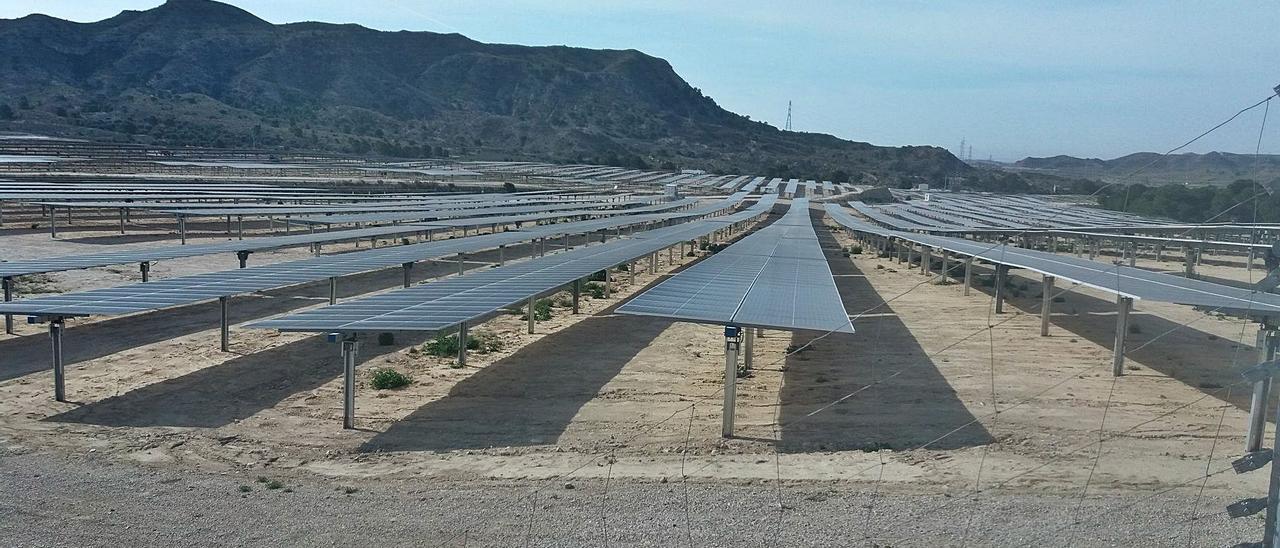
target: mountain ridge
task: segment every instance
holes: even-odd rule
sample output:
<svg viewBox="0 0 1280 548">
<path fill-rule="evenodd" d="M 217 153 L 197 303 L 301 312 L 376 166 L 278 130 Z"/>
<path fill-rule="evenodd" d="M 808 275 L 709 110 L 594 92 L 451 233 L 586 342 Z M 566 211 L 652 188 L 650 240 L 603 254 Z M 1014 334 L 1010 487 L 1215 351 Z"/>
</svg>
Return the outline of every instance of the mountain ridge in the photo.
<svg viewBox="0 0 1280 548">
<path fill-rule="evenodd" d="M 0 105 L 0 129 L 45 129 L 64 135 L 178 145 L 275 147 L 366 154 L 592 162 L 633 167 L 695 167 L 709 170 L 886 182 L 909 180 L 934 181 L 973 170 L 943 149 L 929 146 L 882 147 L 823 134 L 784 131 L 726 110 L 680 77 L 666 60 L 637 51 L 481 43 L 459 34 L 373 30 L 358 25 L 304 22 L 275 25 L 233 6 L 209 0 L 170 0 L 155 9 L 125 12 L 97 22 L 79 23 L 35 15 L 0 22 L 0 95 L 17 99 Z"/>
<path fill-rule="evenodd" d="M 1108 160 L 1060 155 L 1049 157 L 1028 157 L 1011 164 L 1006 164 L 1005 168 L 1017 171 L 1024 170 L 1070 177 L 1083 177 L 1111 181 L 1157 184 L 1178 183 L 1225 185 L 1240 180 L 1270 181 L 1280 177 L 1280 155 L 1262 155 L 1215 152 L 1205 153 L 1182 153 L 1166 155 L 1153 152 L 1136 152 Z"/>
</svg>

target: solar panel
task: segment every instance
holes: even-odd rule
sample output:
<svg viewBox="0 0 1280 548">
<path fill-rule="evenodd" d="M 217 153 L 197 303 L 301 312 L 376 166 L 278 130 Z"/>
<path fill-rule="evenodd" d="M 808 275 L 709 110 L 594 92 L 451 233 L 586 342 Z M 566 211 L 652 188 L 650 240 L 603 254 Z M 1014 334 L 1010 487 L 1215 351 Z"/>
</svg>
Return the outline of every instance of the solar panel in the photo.
<svg viewBox="0 0 1280 548">
<path fill-rule="evenodd" d="M 541 226 L 529 231 L 515 231 L 383 248 L 189 276 L 185 276 L 110 288 L 19 300 L 0 304 L 0 313 L 50 316 L 116 315 L 194 303 L 218 297 L 276 288 L 393 267 L 406 263 L 435 259 L 529 241 L 535 238 L 597 230 L 603 226 L 589 220 L 589 224 L 567 223 Z M 691 212 L 674 213 L 605 220 L 619 225 L 686 216 Z M 732 197 L 719 203 L 725 207 L 734 203 Z"/>
<path fill-rule="evenodd" d="M 835 204 L 829 204 L 826 211 L 836 223 L 856 231 L 905 240 L 996 263 L 1029 270 L 1045 275 L 1063 279 L 1107 292 L 1131 298 L 1198 306 L 1231 311 L 1247 310 L 1256 313 L 1280 313 L 1280 295 L 1263 293 L 1119 265 L 1114 265 L 1067 256 L 1004 245 L 998 245 L 942 236 L 936 236 L 889 230 L 860 221 Z"/>
<path fill-rule="evenodd" d="M 631 300 L 618 309 L 619 313 L 655 316 L 697 322 L 779 329 L 854 332 L 809 217 L 807 198 L 795 199 L 787 214 L 775 223 L 744 238 L 709 258 L 681 272 Z"/>
<path fill-rule="evenodd" d="M 252 323 L 249 327 L 278 329 L 284 331 L 356 332 L 407 331 L 438 331 L 493 314 L 503 308 L 552 291 L 597 272 L 709 233 L 724 225 L 710 220 L 646 231 L 644 238 L 624 239 L 596 246 L 592 246 L 434 282 Z M 754 216 L 762 214 L 772 205 L 760 203 L 744 212 Z"/>
</svg>

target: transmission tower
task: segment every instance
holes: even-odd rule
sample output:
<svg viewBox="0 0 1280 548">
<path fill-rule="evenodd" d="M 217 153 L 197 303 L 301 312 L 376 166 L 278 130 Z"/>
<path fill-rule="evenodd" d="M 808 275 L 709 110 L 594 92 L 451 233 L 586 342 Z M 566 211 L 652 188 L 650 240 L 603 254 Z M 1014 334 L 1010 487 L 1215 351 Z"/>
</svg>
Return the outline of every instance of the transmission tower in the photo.
<svg viewBox="0 0 1280 548">
<path fill-rule="evenodd" d="M 789 99 L 788 104 L 787 113 L 785 125 L 785 131 L 792 131 L 792 104 Z"/>
</svg>

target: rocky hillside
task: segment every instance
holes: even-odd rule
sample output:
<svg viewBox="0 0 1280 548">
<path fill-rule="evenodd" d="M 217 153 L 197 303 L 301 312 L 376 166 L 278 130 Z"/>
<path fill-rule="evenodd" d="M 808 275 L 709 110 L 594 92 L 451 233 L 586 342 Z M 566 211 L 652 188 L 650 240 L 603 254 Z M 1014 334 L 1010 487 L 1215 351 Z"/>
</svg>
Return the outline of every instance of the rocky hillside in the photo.
<svg viewBox="0 0 1280 548">
<path fill-rule="evenodd" d="M 1159 184 L 1226 185 L 1241 179 L 1268 182 L 1280 177 L 1280 156 L 1225 153 L 1221 152 L 1176 154 L 1163 157 L 1156 153 L 1145 152 L 1132 154 L 1110 160 L 1084 159 L 1068 156 L 1058 156 L 1043 158 L 1024 158 L 1008 168 L 1015 171 L 1044 173 L 1070 177 L 1078 177 L 1129 183 Z"/>
<path fill-rule="evenodd" d="M 160 7 L 84 24 L 38 15 L 0 22 L 0 128 L 162 144 L 302 149 L 391 156 L 576 161 L 640 167 L 705 168 L 719 171 L 893 182 L 931 180 L 972 171 L 948 152 L 936 147 L 880 147 L 819 134 L 785 132 L 728 111 L 684 81 L 666 61 L 635 51 L 483 44 L 456 34 L 377 31 L 354 25 L 307 23 L 273 25 L 237 8 L 208 0 L 171 0 Z"/>
</svg>

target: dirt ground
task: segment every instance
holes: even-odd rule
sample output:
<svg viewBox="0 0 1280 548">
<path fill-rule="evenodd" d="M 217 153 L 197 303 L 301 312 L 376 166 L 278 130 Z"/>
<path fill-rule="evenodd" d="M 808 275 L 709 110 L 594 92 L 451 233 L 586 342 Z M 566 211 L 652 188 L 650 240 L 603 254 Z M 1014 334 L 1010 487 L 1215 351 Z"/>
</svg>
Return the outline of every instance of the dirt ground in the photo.
<svg viewBox="0 0 1280 548">
<path fill-rule="evenodd" d="M 633 285 L 623 272 L 612 299 L 584 299 L 580 316 L 561 307 L 530 336 L 520 315 L 503 315 L 472 329 L 501 341 L 501 350 L 472 354 L 465 369 L 421 351 L 425 337 L 361 346 L 356 431 L 341 430 L 341 366 L 337 348 L 319 336 L 247 329 L 243 323 L 324 302 L 327 285 L 289 289 L 233 298 L 232 352 L 219 352 L 215 303 L 132 316 L 75 321 L 66 334 L 68 404 L 53 401 L 47 339 L 37 326 L 20 325 L 19 336 L 0 336 L 0 447 L 14 454 L 78 455 L 153 470 L 246 479 L 266 475 L 299 481 L 385 488 L 435 482 L 479 488 L 511 482 L 631 482 L 637 486 L 689 480 L 704 491 L 776 484 L 867 495 L 850 510 L 887 520 L 889 499 L 919 501 L 911 512 L 925 529 L 941 527 L 954 506 L 980 505 L 993 516 L 1025 497 L 1051 497 L 1075 520 L 1016 539 L 1055 544 L 1063 531 L 1086 531 L 1123 520 L 1127 511 L 1157 497 L 1170 505 L 1149 526 L 1184 527 L 1198 519 L 1217 528 L 1218 539 L 1248 540 L 1263 527 L 1255 518 L 1226 522 L 1223 502 L 1265 494 L 1266 472 L 1236 475 L 1229 462 L 1241 454 L 1249 394 L 1236 369 L 1253 362 L 1256 326 L 1174 305 L 1138 302 L 1131 317 L 1126 376 L 1111 377 L 1114 297 L 1090 289 L 1057 285 L 1049 337 L 1040 337 L 1039 279 L 1014 272 L 1014 295 L 1000 316 L 993 313 L 990 289 L 979 285 L 966 297 L 957 283 L 944 285 L 888 258 L 840 252 L 855 242 L 819 224 L 819 233 L 856 335 L 766 331 L 756 340 L 753 373 L 739 381 L 735 438 L 719 437 L 724 346 L 721 327 L 614 314 L 622 300 L 689 262 L 660 252 L 659 272 L 649 273 L 643 260 Z M 85 252 L 123 241 L 136 246 L 176 243 L 161 230 L 120 237 L 104 229 L 64 232 L 56 243 L 41 231 L 6 232 L 0 244 L 6 259 Z M 40 286 L 59 292 L 135 281 L 137 265 L 52 274 Z M 226 268 L 231 256 L 167 260 L 152 270 L 157 278 Z M 392 270 L 342 280 L 343 297 L 395 287 L 401 273 Z M 508 515 L 512 508 L 495 502 L 441 530 L 483 530 L 485 521 Z M 392 367 L 414 378 L 407 388 L 378 391 L 368 386 L 369 374 L 377 367 Z M 305 248 L 253 255 L 252 264 L 307 257 Z M 1244 280 L 1243 268 L 1202 264 L 1202 274 Z M 883 535 L 869 534 L 887 545 L 917 545 L 886 524 Z M 971 544 L 1006 542 L 993 528 L 967 537 Z M 451 273 L 451 263 L 413 270 L 422 280 Z M 1180 272 L 1181 262 L 1138 264 Z"/>
</svg>

